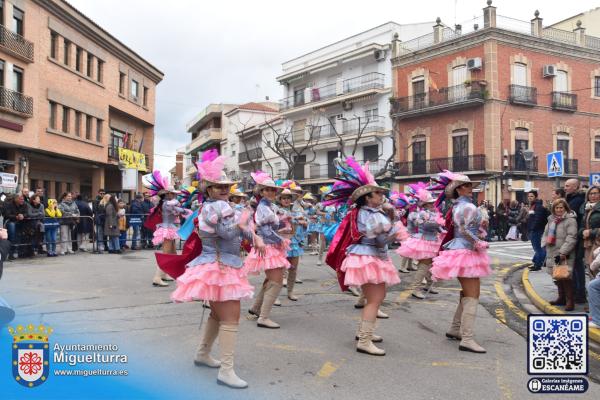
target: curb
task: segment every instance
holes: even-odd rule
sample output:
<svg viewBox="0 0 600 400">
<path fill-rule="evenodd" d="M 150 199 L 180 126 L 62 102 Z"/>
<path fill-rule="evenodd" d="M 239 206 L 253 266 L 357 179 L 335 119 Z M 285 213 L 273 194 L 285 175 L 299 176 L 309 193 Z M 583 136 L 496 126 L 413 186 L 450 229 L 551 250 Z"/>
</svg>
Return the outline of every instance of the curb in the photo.
<svg viewBox="0 0 600 400">
<path fill-rule="evenodd" d="M 529 271 L 526 267 L 522 274 L 522 283 L 524 287 L 526 294 L 536 307 L 544 313 L 549 314 L 558 314 L 563 315 L 565 314 L 564 310 L 559 309 L 559 308 L 552 305 L 541 297 L 533 288 L 529 280 Z M 588 329 L 588 334 L 589 338 L 599 344 L 600 344 L 600 329 Z"/>
</svg>

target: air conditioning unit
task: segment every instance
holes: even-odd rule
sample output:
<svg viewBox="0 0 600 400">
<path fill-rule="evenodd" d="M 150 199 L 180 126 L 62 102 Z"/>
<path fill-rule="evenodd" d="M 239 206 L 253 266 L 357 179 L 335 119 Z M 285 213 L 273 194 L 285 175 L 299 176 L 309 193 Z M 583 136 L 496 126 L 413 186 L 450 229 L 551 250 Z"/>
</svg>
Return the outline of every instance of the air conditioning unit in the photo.
<svg viewBox="0 0 600 400">
<path fill-rule="evenodd" d="M 342 101 L 342 107 L 344 111 L 348 111 L 352 110 L 353 106 L 353 104 L 349 102 L 344 101 L 343 103 Z"/>
<path fill-rule="evenodd" d="M 544 78 L 548 77 L 552 77 L 556 76 L 556 67 L 553 65 L 544 65 L 543 68 L 543 76 Z"/>
<path fill-rule="evenodd" d="M 374 57 L 376 61 L 381 61 L 385 60 L 386 55 L 386 51 L 384 50 L 375 50 L 374 53 Z"/>
<path fill-rule="evenodd" d="M 467 66 L 468 70 L 480 70 L 482 67 L 482 61 L 480 57 L 475 57 L 477 58 L 472 58 L 467 60 Z"/>
</svg>

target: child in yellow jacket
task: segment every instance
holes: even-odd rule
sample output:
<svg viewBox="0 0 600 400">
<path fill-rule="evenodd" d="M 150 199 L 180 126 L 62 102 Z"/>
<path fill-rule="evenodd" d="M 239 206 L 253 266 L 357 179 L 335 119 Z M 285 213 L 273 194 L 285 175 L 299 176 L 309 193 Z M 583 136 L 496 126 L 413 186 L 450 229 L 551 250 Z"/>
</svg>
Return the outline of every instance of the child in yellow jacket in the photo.
<svg viewBox="0 0 600 400">
<path fill-rule="evenodd" d="M 45 232 L 45 237 L 47 253 L 47 257 L 56 257 L 56 233 L 59 227 L 59 218 L 62 218 L 62 213 L 58 207 L 56 199 L 48 199 L 48 206 L 45 210 L 44 226 Z"/>
</svg>

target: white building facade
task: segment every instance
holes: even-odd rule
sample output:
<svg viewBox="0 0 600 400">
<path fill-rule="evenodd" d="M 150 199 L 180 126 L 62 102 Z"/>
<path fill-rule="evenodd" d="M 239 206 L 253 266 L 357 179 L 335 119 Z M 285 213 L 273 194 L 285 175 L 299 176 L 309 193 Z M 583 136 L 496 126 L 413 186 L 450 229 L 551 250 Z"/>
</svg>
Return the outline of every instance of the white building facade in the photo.
<svg viewBox="0 0 600 400">
<path fill-rule="evenodd" d="M 394 159 L 392 124 L 389 114 L 392 79 L 390 44 L 395 34 L 404 41 L 430 32 L 433 22 L 403 25 L 389 22 L 283 63 L 282 74 L 277 79 L 283 87 L 283 97 L 279 103 L 281 119 L 280 134 L 290 135 L 296 149 L 309 145 L 294 165 L 294 178 L 313 192 L 317 191 L 319 186 L 333 182 L 335 171 L 333 160 L 338 157 L 352 155 L 361 162 L 370 161 L 371 171 L 377 173 L 383 169 L 388 159 Z"/>
</svg>

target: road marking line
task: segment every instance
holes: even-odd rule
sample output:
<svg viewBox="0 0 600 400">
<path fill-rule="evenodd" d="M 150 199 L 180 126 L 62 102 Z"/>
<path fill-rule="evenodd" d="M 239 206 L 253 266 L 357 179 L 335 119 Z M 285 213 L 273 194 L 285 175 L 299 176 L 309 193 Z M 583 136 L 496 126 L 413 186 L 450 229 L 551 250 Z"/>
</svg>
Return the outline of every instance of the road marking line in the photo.
<svg viewBox="0 0 600 400">
<path fill-rule="evenodd" d="M 511 400 L 513 397 L 512 398 L 512 393 L 509 386 L 507 385 L 505 377 L 502 374 L 503 369 L 501 368 L 501 364 L 499 359 L 497 359 L 496 362 L 496 376 L 497 384 L 499 388 L 503 395 L 503 399 Z"/>
<path fill-rule="evenodd" d="M 476 370 L 486 370 L 487 368 L 488 367 L 483 367 L 471 364 L 459 362 L 443 361 L 433 361 L 432 363 L 431 361 L 431 366 L 436 367 L 457 367 Z"/>
<path fill-rule="evenodd" d="M 506 317 L 504 309 L 500 308 L 495 309 L 497 321 L 499 323 L 506 324 Z"/>
<path fill-rule="evenodd" d="M 503 256 L 517 259 L 529 261 L 531 260 L 531 257 L 528 257 L 517 255 L 512 254 L 507 252 L 495 250 L 491 250 L 487 252 L 490 254 Z"/>
<path fill-rule="evenodd" d="M 286 351 L 291 352 L 303 352 L 317 354 L 321 355 L 325 354 L 325 352 L 317 349 L 303 348 L 296 347 L 291 345 L 279 344 L 275 344 L 257 343 L 256 346 L 259 347 L 268 348 Z"/>
<path fill-rule="evenodd" d="M 317 374 L 318 377 L 323 378 L 329 378 L 340 366 L 340 364 L 335 364 L 329 361 L 328 361 L 323 364 L 323 365 Z"/>
</svg>

